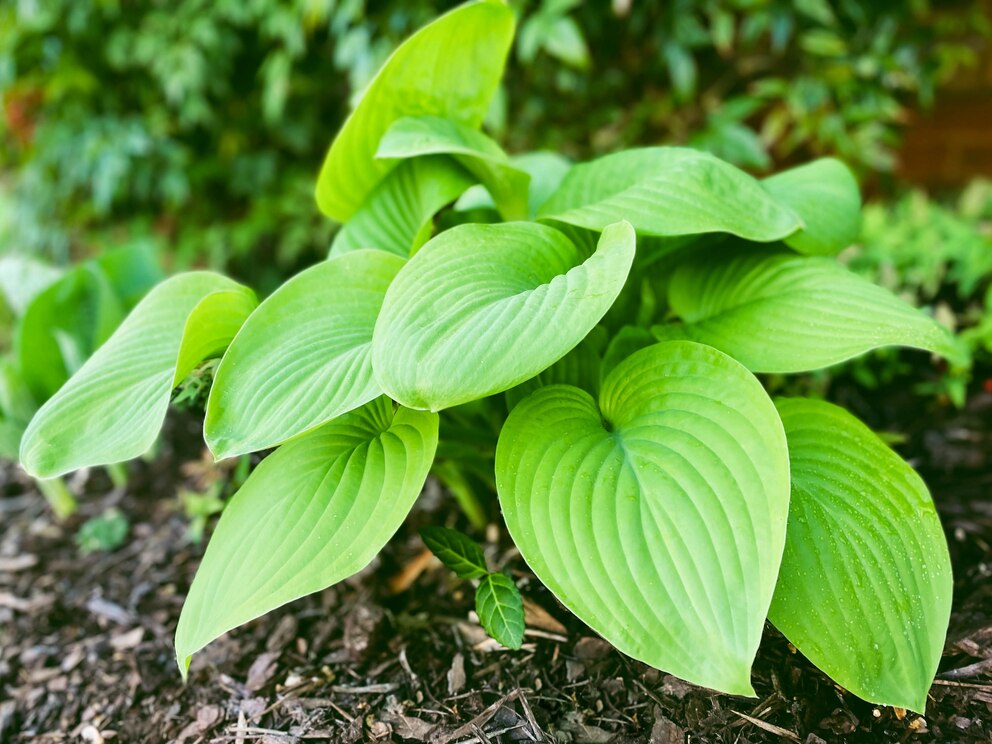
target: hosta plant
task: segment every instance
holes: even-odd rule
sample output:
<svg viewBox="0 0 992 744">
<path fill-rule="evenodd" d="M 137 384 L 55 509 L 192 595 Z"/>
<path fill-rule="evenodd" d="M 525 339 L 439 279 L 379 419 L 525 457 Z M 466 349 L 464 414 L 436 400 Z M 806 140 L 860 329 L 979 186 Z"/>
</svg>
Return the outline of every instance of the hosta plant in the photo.
<svg viewBox="0 0 992 744">
<path fill-rule="evenodd" d="M 222 513 L 188 595 L 175 636 L 179 666 L 185 676 L 192 655 L 221 634 L 290 601 L 344 579 L 366 566 L 402 524 L 432 468 L 470 510 L 485 518 L 485 486 L 493 485 L 510 535 L 530 568 L 570 610 L 622 652 L 693 682 L 728 693 L 751 695 L 750 670 L 767 618 L 804 654 L 840 684 L 866 700 L 921 710 L 940 655 L 951 603 L 948 550 L 931 498 L 917 474 L 851 414 L 827 402 L 769 398 L 756 373 L 804 373 L 894 344 L 952 356 L 958 347 L 936 321 L 841 266 L 833 257 L 857 235 L 860 206 L 857 186 L 843 164 L 823 159 L 759 181 L 709 154 L 667 146 L 632 150 L 574 166 L 552 152 L 509 156 L 480 129 L 515 30 L 513 13 L 499 1 L 482 0 L 461 6 L 415 34 L 383 65 L 330 147 L 315 189 L 319 209 L 342 224 L 325 261 L 294 276 L 258 306 L 251 290 L 215 273 L 178 274 L 154 288 L 108 341 L 34 417 L 24 437 L 20 458 L 27 471 L 45 477 L 140 455 L 156 438 L 174 387 L 204 359 L 220 357 L 206 408 L 204 438 L 218 459 L 273 448 Z"/>
</svg>

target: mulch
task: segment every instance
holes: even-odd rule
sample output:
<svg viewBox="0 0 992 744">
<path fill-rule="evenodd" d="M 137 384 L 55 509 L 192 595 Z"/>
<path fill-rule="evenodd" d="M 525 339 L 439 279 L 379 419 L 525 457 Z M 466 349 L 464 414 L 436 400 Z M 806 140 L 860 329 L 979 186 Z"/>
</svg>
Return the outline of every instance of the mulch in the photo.
<svg viewBox="0 0 992 744">
<path fill-rule="evenodd" d="M 992 741 L 992 580 L 992 395 L 975 395 L 966 411 L 921 415 L 915 428 L 897 420 L 921 409 L 893 404 L 891 414 L 852 393 L 851 408 L 868 410 L 876 426 L 892 425 L 909 435 L 901 450 L 921 469 L 932 490 L 947 531 L 955 572 L 954 606 L 945 654 L 924 716 L 859 701 L 816 670 L 769 626 L 753 670 L 757 699 L 722 695 L 697 687 L 623 657 L 562 608 L 532 576 L 499 527 L 491 528 L 486 551 L 495 566 L 510 568 L 528 602 L 528 630 L 522 651 L 507 651 L 488 639 L 474 618 L 471 587 L 456 580 L 427 553 L 416 532 L 420 526 L 458 519 L 455 503 L 431 481 L 402 530 L 369 568 L 346 582 L 286 606 L 221 638 L 195 657 L 188 685 L 181 684 L 171 639 L 182 603 L 204 547 L 190 543 L 176 492 L 180 484 L 195 487 L 224 474 L 201 461 L 196 421 L 182 415 L 171 418 L 164 447 L 154 462 L 132 463 L 128 488 L 115 490 L 100 471 L 79 474 L 72 485 L 84 494 L 80 514 L 65 524 L 55 522 L 29 481 L 10 464 L 0 466 L 0 742 L 262 742 L 266 744 L 301 742 L 415 741 L 438 744 L 545 741 L 603 743 L 747 742 Z M 127 543 L 116 551 L 82 556 L 72 538 L 81 521 L 112 506 L 119 508 L 132 522 Z"/>
</svg>

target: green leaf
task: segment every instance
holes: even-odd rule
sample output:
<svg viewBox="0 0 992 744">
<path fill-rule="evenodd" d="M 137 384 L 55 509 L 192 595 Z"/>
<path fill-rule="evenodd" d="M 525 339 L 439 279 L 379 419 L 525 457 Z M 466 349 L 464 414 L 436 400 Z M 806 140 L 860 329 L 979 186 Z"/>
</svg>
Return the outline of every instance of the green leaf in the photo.
<svg viewBox="0 0 992 744">
<path fill-rule="evenodd" d="M 380 142 L 376 157 L 380 159 L 403 159 L 434 155 L 451 155 L 483 184 L 493 197 L 505 220 L 524 219 L 528 217 L 528 188 L 530 177 L 527 173 L 512 166 L 507 156 L 496 142 L 477 130 L 441 117 L 420 116 L 399 118 L 393 123 Z"/>
<path fill-rule="evenodd" d="M 946 540 L 930 495 L 918 474 L 863 424 L 841 408 L 821 401 L 788 398 L 777 403 L 789 443 L 792 478 L 792 497 L 785 551 L 769 618 L 800 651 L 838 683 L 869 702 L 906 708 L 924 714 L 927 695 L 941 657 L 950 612 L 953 584 Z"/>
<path fill-rule="evenodd" d="M 231 344 L 218 367 L 207 406 L 205 438 L 215 457 L 224 458 L 272 447 L 369 402 L 383 393 L 373 377 L 371 358 L 372 331 L 388 287 L 405 261 L 384 251 L 360 250 L 317 264 L 290 279 L 260 305 Z"/>
<path fill-rule="evenodd" d="M 435 237 L 404 266 L 389 289 L 373 334 L 372 359 L 376 378 L 386 394 L 408 407 L 435 411 L 501 392 L 530 378 L 560 359 L 586 336 L 612 304 L 627 277 L 634 255 L 634 232 L 627 222 L 607 227 L 594 254 L 583 262 L 580 250 L 561 233 L 549 227 L 530 223 L 508 223 L 497 225 L 459 225 Z"/>
<path fill-rule="evenodd" d="M 838 160 L 825 158 L 780 173 L 763 180 L 761 185 L 780 203 L 789 206 L 800 216 L 805 224 L 803 229 L 784 239 L 786 244 L 801 253 L 812 255 L 834 255 L 855 242 L 859 236 L 861 203 L 858 184 L 850 170 Z"/>
<path fill-rule="evenodd" d="M 528 201 L 528 218 L 535 218 L 539 209 L 558 188 L 572 165 L 568 159 L 557 153 L 546 151 L 537 151 L 517 154 L 509 156 L 509 161 L 512 166 L 528 174 L 530 178 Z M 465 192 L 455 205 L 455 209 L 463 211 L 481 208 L 495 208 L 495 204 L 485 187 L 480 184 L 472 187 Z"/>
<path fill-rule="evenodd" d="M 87 262 L 75 268 L 37 294 L 28 306 L 16 329 L 14 345 L 21 372 L 36 400 L 44 401 L 54 394 L 83 363 L 111 334 L 123 318 L 123 309 L 105 273 L 95 263 Z"/>
<path fill-rule="evenodd" d="M 330 257 L 365 248 L 374 248 L 407 257 L 420 248 L 429 237 L 432 219 L 443 207 L 453 202 L 475 182 L 464 169 L 447 156 L 417 158 L 405 162 L 391 172 L 377 185 L 363 205 L 336 235 L 330 250 Z"/>
<path fill-rule="evenodd" d="M 486 559 L 479 545 L 459 531 L 441 526 L 429 526 L 419 531 L 422 539 L 431 552 L 459 577 L 466 580 L 476 579 L 488 574 Z"/>
<path fill-rule="evenodd" d="M 25 433 L 21 448 L 21 464 L 36 478 L 51 478 L 82 467 L 115 463 L 141 455 L 153 444 L 168 408 L 171 391 L 205 355 L 219 353 L 256 304 L 251 291 L 222 276 L 207 272 L 196 272 L 177 275 L 156 286 L 129 315 L 111 337 L 61 389 L 35 415 Z"/>
<path fill-rule="evenodd" d="M 404 116 L 428 115 L 445 117 L 472 128 L 480 127 L 499 82 L 514 33 L 514 16 L 510 8 L 498 0 L 481 0 L 460 6 L 420 30 L 403 43 L 386 62 L 372 81 L 330 147 L 318 179 L 316 196 L 319 207 L 327 215 L 342 222 L 347 220 L 358 210 L 375 187 L 397 163 L 374 159 L 380 139 L 393 122 Z"/>
<path fill-rule="evenodd" d="M 655 147 L 628 150 L 572 167 L 559 188 L 541 208 L 538 216 L 596 230 L 620 219 L 629 220 L 640 235 L 675 236 L 723 232 L 762 242 L 781 240 L 803 226 L 800 218 L 790 209 L 774 200 L 753 177 L 707 153 L 677 147 Z"/>
<path fill-rule="evenodd" d="M 608 374 L 597 402 L 586 393 L 570 386 L 545 386 L 512 410 L 501 432 L 496 455 L 497 489 L 509 532 L 532 570 L 569 609 L 626 654 L 700 685 L 735 694 L 752 694 L 749 672 L 770 604 L 784 544 L 789 498 L 789 467 L 785 436 L 775 408 L 756 379 L 741 365 L 715 349 L 690 342 L 668 342 L 641 349 Z"/>
<path fill-rule="evenodd" d="M 728 353 L 754 372 L 795 373 L 823 368 L 884 346 L 906 346 L 931 351 L 956 360 L 961 355 L 949 333 L 937 322 L 884 289 L 858 277 L 832 259 L 802 256 L 770 248 L 750 246 L 738 252 L 732 246 L 718 253 L 696 254 L 675 269 L 668 288 L 669 307 L 685 322 L 652 327 L 658 339 L 684 338 L 706 343 Z"/>
<path fill-rule="evenodd" d="M 22 316 L 33 299 L 62 276 L 63 271 L 28 255 L 7 255 L 0 258 L 0 294 L 15 316 Z"/>
<path fill-rule="evenodd" d="M 95 260 L 112 284 L 115 293 L 127 310 L 133 308 L 150 289 L 165 277 L 158 259 L 156 243 L 150 240 L 138 240 L 123 246 L 103 252 Z"/>
<path fill-rule="evenodd" d="M 637 326 L 625 325 L 619 329 L 611 339 L 603 357 L 600 373 L 604 380 L 613 369 L 632 354 L 656 343 L 656 339 L 647 329 Z"/>
<path fill-rule="evenodd" d="M 524 398 L 540 387 L 558 384 L 565 384 L 577 387 L 595 396 L 599 393 L 601 358 L 594 345 L 587 338 L 558 361 L 532 378 L 506 391 L 507 409 L 511 410 Z"/>
<path fill-rule="evenodd" d="M 263 460 L 225 508 L 191 586 L 179 620 L 175 642 L 179 667 L 185 677 L 192 654 L 224 633 L 279 606 L 347 578 L 365 567 L 401 525 L 425 482 L 437 444 L 438 416 L 399 408 L 386 398 L 380 398 L 288 443 Z"/>
<path fill-rule="evenodd" d="M 490 636 L 504 646 L 511 649 L 519 649 L 522 645 L 525 623 L 523 601 L 518 589 L 511 579 L 502 573 L 492 573 L 483 578 L 476 591 L 476 612 L 483 627 Z"/>
</svg>

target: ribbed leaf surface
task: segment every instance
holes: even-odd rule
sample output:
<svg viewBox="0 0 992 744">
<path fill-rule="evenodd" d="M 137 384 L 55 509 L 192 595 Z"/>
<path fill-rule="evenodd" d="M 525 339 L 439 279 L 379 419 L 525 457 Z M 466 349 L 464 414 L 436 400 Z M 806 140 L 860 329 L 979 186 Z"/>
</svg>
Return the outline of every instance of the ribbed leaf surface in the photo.
<svg viewBox="0 0 992 744">
<path fill-rule="evenodd" d="M 383 393 L 373 377 L 371 362 L 372 331 L 388 287 L 405 261 L 384 251 L 360 250 L 320 263 L 294 276 L 262 303 L 237 336 L 217 369 L 207 408 L 205 437 L 214 455 L 221 458 L 272 447 L 370 401 Z"/>
<path fill-rule="evenodd" d="M 390 286 L 373 335 L 372 360 L 376 377 L 385 393 L 408 407 L 435 411 L 503 391 L 530 378 L 560 359 L 586 336 L 612 304 L 625 280 L 634 256 L 634 232 L 628 223 L 619 223 L 605 229 L 595 253 L 584 261 L 578 248 L 557 230 L 533 223 L 509 223 L 497 225 L 462 225 L 448 230 L 430 241 L 407 263 Z"/>
<path fill-rule="evenodd" d="M 222 276 L 204 271 L 177 275 L 153 288 L 108 340 L 58 392 L 36 413 L 23 437 L 20 460 L 25 469 L 35 477 L 50 478 L 79 468 L 118 462 L 141 455 L 153 444 L 164 419 L 174 384 L 183 378 L 206 354 L 219 352 L 256 305 L 253 292 Z"/>
<path fill-rule="evenodd" d="M 896 297 L 892 293 L 852 273 L 832 259 L 802 256 L 769 248 L 751 246 L 694 256 L 677 267 L 669 283 L 668 302 L 683 323 L 653 327 L 658 339 L 687 338 L 722 349 L 754 372 L 794 373 L 830 366 L 883 346 L 906 346 L 930 351 L 956 359 L 959 353 L 947 331 L 930 317 Z"/>
<path fill-rule="evenodd" d="M 717 232 L 725 232 L 756 241 L 774 241 L 787 237 L 803 226 L 799 216 L 788 207 L 774 200 L 758 181 L 742 171 L 706 153 L 684 148 L 655 147 L 628 150 L 572 167 L 559 188 L 541 207 L 538 216 L 596 230 L 622 219 L 630 221 L 640 235 L 677 236 Z"/>
<path fill-rule="evenodd" d="M 926 698 L 942 652 L 952 600 L 951 568 L 945 538 L 930 495 L 920 477 L 863 424 L 841 408 L 821 401 L 788 398 L 777 402 L 790 448 L 792 492 L 786 547 L 769 618 L 803 654 L 845 688 L 870 702 L 908 708 L 924 714 Z"/>
<path fill-rule="evenodd" d="M 690 342 L 669 342 L 644 348 L 619 364 L 605 380 L 598 404 L 589 394 L 569 386 L 542 387 L 514 408 L 502 430 L 496 454 L 497 489 L 508 529 L 531 568 L 567 607 L 624 653 L 701 685 L 736 694 L 753 694 L 749 674 L 773 591 L 784 544 L 789 498 L 789 471 L 786 441 L 777 413 L 758 381 L 736 361 L 711 348 Z"/>
<path fill-rule="evenodd" d="M 399 408 L 386 398 L 379 398 L 279 448 L 259 465 L 224 510 L 188 594 L 176 632 L 177 661 L 185 677 L 192 654 L 223 633 L 292 600 L 320 590 L 359 571 L 367 565 L 400 526 L 419 493 L 428 474 L 437 444 L 438 416 Z"/>
<path fill-rule="evenodd" d="M 363 205 L 335 236 L 330 251 L 332 257 L 363 248 L 374 248 L 407 257 L 421 247 L 431 236 L 432 219 L 444 206 L 453 202 L 475 182 L 469 173 L 451 158 L 444 156 L 429 156 L 406 161 L 393 170 L 377 185 Z"/>
<path fill-rule="evenodd" d="M 451 155 L 469 171 L 476 176 L 494 198 L 496 205 L 505 220 L 527 219 L 528 215 L 528 200 L 529 174 L 513 166 L 506 155 L 496 142 L 479 131 L 452 120 L 439 117 L 402 117 L 393 123 L 380 142 L 376 157 L 382 159 L 401 159 L 444 154 Z"/>
</svg>

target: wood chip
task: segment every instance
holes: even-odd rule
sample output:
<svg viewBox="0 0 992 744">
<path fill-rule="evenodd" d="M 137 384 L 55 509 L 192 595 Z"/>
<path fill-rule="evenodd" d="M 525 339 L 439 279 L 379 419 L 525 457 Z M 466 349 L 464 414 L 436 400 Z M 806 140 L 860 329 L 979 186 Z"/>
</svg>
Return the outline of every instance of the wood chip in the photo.
<svg viewBox="0 0 992 744">
<path fill-rule="evenodd" d="M 795 733 L 762 720 L 737 711 L 731 711 L 736 715 L 763 730 L 794 742 L 801 742 L 800 737 Z"/>
</svg>

